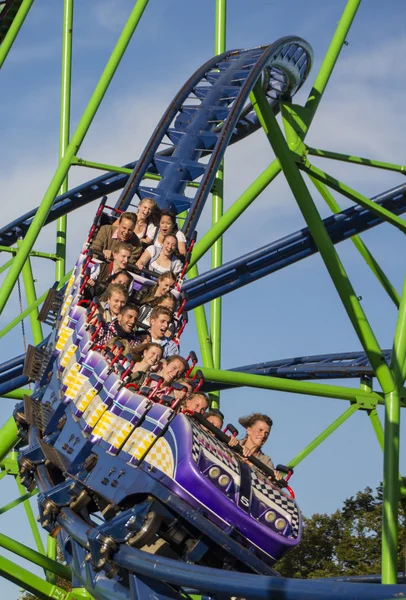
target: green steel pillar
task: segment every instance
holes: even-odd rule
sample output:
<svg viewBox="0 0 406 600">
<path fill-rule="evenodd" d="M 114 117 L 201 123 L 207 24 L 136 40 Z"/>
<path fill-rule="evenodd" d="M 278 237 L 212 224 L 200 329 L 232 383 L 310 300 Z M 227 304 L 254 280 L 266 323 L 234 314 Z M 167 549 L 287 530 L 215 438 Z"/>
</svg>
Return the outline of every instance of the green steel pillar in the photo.
<svg viewBox="0 0 406 600">
<path fill-rule="evenodd" d="M 23 0 L 23 1 L 15 17 L 12 22 L 10 27 L 3 41 L 0 46 L 0 70 L 8 54 L 15 39 L 18 34 L 23 23 L 33 3 L 33 0 Z"/>
<path fill-rule="evenodd" d="M 15 421 L 12 416 L 2 427 L 0 430 L 0 463 L 12 449 L 19 439 L 17 432 L 17 427 Z"/>
<path fill-rule="evenodd" d="M 27 518 L 29 524 L 37 547 L 38 552 L 44 555 L 46 554 L 42 539 L 38 528 L 38 524 L 32 509 L 29 498 L 23 503 Z M 26 491 L 25 487 L 20 482 L 19 476 L 17 476 L 16 479 L 17 486 L 20 494 L 23 495 Z"/>
<path fill-rule="evenodd" d="M 44 225 L 55 198 L 69 170 L 72 159 L 77 153 L 99 107 L 124 53 L 140 20 L 149 0 L 138 0 L 135 4 L 133 9 L 110 57 L 98 83 L 76 129 L 43 199 L 27 232 L 23 243 L 4 281 L 0 294 L 0 314 L 2 313 L 17 280 L 23 265 L 28 257 L 41 230 Z"/>
<path fill-rule="evenodd" d="M 26 297 L 27 305 L 28 307 L 37 300 L 30 257 L 28 257 L 22 269 L 22 274 Z M 30 321 L 32 332 L 34 345 L 38 345 L 43 339 L 43 335 L 41 323 L 38 320 L 38 314 L 39 316 L 38 307 L 30 313 Z M 22 245 L 22 240 L 18 240 L 18 247 Z"/>
<path fill-rule="evenodd" d="M 38 577 L 19 565 L 5 558 L 0 556 L 0 576 L 12 582 L 18 586 L 23 588 L 42 600 L 52 599 L 57 600 L 63 600 L 67 598 L 68 594 L 65 590 L 49 583 Z"/>
<path fill-rule="evenodd" d="M 382 583 L 396 583 L 397 579 L 398 516 L 399 488 L 399 446 L 400 424 L 400 398 L 398 390 L 403 383 L 403 370 L 406 353 L 406 278 L 405 280 L 399 310 L 393 345 L 390 365 L 398 388 L 386 395 L 385 414 L 384 443 L 383 497 L 382 551 Z"/>
<path fill-rule="evenodd" d="M 342 48 L 346 40 L 346 37 L 350 29 L 354 18 L 362 0 L 348 0 L 346 6 L 338 23 L 334 34 L 315 81 L 305 106 L 308 112 L 306 122 L 307 130 L 312 121 L 327 85 Z"/>
<path fill-rule="evenodd" d="M 200 349 L 202 365 L 211 369 L 214 368 L 212 343 L 208 328 L 206 314 L 204 306 L 198 306 L 193 311 L 194 314 Z M 214 394 L 210 394 L 211 404 L 211 408 L 218 408 L 218 396 Z M 198 274 L 198 270 L 196 266 L 193 266 L 189 272 L 189 279 L 196 277 Z"/>
<path fill-rule="evenodd" d="M 274 115 L 268 104 L 260 84 L 257 83 L 252 94 L 252 99 L 255 110 L 273 149 L 281 164 L 288 184 L 307 224 L 314 241 L 351 322 L 374 370 L 384 393 L 392 392 L 394 388 L 394 381 L 377 340 L 352 286 L 331 240 L 295 161 L 295 154 L 291 152 Z"/>
<path fill-rule="evenodd" d="M 60 102 L 60 137 L 59 160 L 62 160 L 66 149 L 69 143 L 70 121 L 71 81 L 72 53 L 73 15 L 74 0 L 64 0 L 62 43 L 61 95 Z M 56 251 L 58 258 L 56 262 L 56 280 L 59 282 L 65 273 L 67 234 L 67 214 L 58 218 L 57 222 Z M 68 190 L 68 176 L 66 176 L 59 191 L 60 195 L 64 193 Z"/>
<path fill-rule="evenodd" d="M 210 326 L 211 340 L 213 355 L 213 364 L 214 368 L 220 368 L 221 358 L 221 333 L 222 311 L 222 298 L 217 298 L 210 303 Z M 215 41 L 215 54 L 218 55 L 225 52 L 226 44 L 226 22 L 227 0 L 216 0 Z M 222 216 L 223 212 L 224 178 L 224 162 L 223 160 L 217 173 L 212 198 L 212 227 L 216 224 Z M 223 241 L 221 237 L 213 244 L 212 251 L 211 268 L 214 269 L 222 265 L 223 257 Z M 211 396 L 216 400 L 216 404 L 219 405 L 220 399 L 220 392 L 214 392 Z"/>
<path fill-rule="evenodd" d="M 0 547 L 5 549 L 41 567 L 45 570 L 52 571 L 52 573 L 57 575 L 69 581 L 71 580 L 71 572 L 70 568 L 55 561 L 9 537 L 0 533 Z"/>
</svg>

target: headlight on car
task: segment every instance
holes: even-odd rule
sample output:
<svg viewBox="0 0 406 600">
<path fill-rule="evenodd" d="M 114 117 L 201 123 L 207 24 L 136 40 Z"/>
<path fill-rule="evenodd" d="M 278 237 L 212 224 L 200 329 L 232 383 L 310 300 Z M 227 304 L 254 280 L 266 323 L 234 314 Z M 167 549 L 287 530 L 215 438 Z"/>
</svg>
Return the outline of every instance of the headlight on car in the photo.
<svg viewBox="0 0 406 600">
<path fill-rule="evenodd" d="M 271 510 L 268 510 L 265 515 L 265 519 L 267 523 L 271 523 L 275 520 L 276 516 L 276 515 L 275 511 Z"/>
<path fill-rule="evenodd" d="M 216 479 L 218 478 L 220 474 L 220 470 L 218 467 L 214 466 L 209 469 L 209 475 L 212 479 Z"/>
<path fill-rule="evenodd" d="M 287 525 L 287 521 L 286 520 L 282 518 L 280 518 L 276 519 L 274 526 L 278 531 L 282 531 L 286 526 Z"/>
<path fill-rule="evenodd" d="M 218 481 L 219 485 L 225 488 L 229 484 L 230 480 L 230 478 L 228 475 L 224 474 L 223 474 L 219 477 Z"/>
</svg>

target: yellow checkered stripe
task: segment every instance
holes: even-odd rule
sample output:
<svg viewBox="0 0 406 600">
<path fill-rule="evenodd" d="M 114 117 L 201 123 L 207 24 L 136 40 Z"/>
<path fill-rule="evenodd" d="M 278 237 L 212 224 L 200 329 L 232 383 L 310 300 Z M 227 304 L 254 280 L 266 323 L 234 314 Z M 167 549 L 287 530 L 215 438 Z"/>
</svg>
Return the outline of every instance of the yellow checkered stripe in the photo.
<svg viewBox="0 0 406 600">
<path fill-rule="evenodd" d="M 56 343 L 55 347 L 57 351 L 62 353 L 69 340 L 72 336 L 74 331 L 74 329 L 70 327 L 67 327 L 67 325 L 63 325 L 60 330 L 59 336 Z"/>
<path fill-rule="evenodd" d="M 92 433 L 94 435 L 102 438 L 107 441 L 109 436 L 114 430 L 118 425 L 119 417 L 111 412 L 110 410 L 106 410 L 97 423 Z"/>
<path fill-rule="evenodd" d="M 62 317 L 64 317 L 66 313 L 72 302 L 73 298 L 73 294 L 69 293 L 70 294 L 65 295 L 65 301 L 62 307 L 61 314 Z"/>
<path fill-rule="evenodd" d="M 91 387 L 87 380 L 77 394 L 75 401 L 77 407 L 82 413 L 86 410 L 90 403 L 96 395 L 97 391 L 94 387 Z"/>
<path fill-rule="evenodd" d="M 157 439 L 157 441 L 148 453 L 145 459 L 148 463 L 155 467 L 169 476 L 173 478 L 174 470 L 174 463 L 172 451 L 168 443 L 164 438 Z"/>
<path fill-rule="evenodd" d="M 120 449 L 131 433 L 134 429 L 134 425 L 127 420 L 121 417 L 117 417 L 117 426 L 110 434 L 107 441 L 116 449 Z"/>
<path fill-rule="evenodd" d="M 133 457 L 139 459 L 146 453 L 155 439 L 156 435 L 149 431 L 139 426 L 133 433 L 124 445 L 123 450 L 128 453 Z"/>
<path fill-rule="evenodd" d="M 66 368 L 73 357 L 74 359 L 74 355 L 79 345 L 71 343 L 70 344 L 67 348 L 67 350 L 63 353 L 61 353 L 60 361 L 60 365 L 62 368 Z"/>
<path fill-rule="evenodd" d="M 85 421 L 90 427 L 94 427 L 103 413 L 107 410 L 108 406 L 103 402 L 102 402 L 100 398 L 97 394 L 89 405 L 84 414 L 83 417 Z"/>
</svg>

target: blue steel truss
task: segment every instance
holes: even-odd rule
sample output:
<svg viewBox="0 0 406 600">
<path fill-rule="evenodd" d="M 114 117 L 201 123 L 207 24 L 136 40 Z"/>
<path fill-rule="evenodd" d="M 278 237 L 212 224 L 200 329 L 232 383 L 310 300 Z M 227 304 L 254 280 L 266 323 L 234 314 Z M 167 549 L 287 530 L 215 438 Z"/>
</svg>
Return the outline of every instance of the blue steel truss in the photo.
<svg viewBox="0 0 406 600">
<path fill-rule="evenodd" d="M 190 310 L 257 280 L 263 277 L 295 263 L 319 252 L 307 227 L 222 265 L 217 268 L 204 273 L 184 283 L 183 290 L 187 293 L 188 299 L 185 310 Z M 382 223 L 382 219 L 359 205 L 357 205 L 331 216 L 323 221 L 332 242 L 336 244 Z M 372 198 L 376 203 L 398 215 L 406 212 L 406 184 L 403 184 Z"/>
</svg>

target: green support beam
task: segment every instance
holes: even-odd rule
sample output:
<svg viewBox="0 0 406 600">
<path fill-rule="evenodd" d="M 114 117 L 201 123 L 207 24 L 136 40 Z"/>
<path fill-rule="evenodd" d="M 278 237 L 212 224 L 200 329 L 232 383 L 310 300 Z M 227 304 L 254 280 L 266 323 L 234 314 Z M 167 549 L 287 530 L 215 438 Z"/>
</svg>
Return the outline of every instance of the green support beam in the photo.
<svg viewBox="0 0 406 600">
<path fill-rule="evenodd" d="M 32 492 L 28 492 L 2 507 L 0 509 L 0 515 L 6 512 L 7 512 L 16 506 L 24 502 L 34 496 L 34 495 L 38 494 L 38 490 L 36 487 Z"/>
<path fill-rule="evenodd" d="M 19 440 L 17 427 L 14 418 L 10 417 L 6 423 L 1 427 L 0 432 L 0 462 L 2 462 L 7 455 L 12 449 Z"/>
<path fill-rule="evenodd" d="M 78 151 L 99 107 L 124 53 L 140 20 L 149 0 L 138 0 L 135 4 L 97 85 L 67 148 L 63 158 L 58 167 L 43 199 L 27 232 L 21 247 L 5 279 L 0 292 L 0 314 L 2 313 L 14 287 L 24 263 L 32 250 L 35 242 L 46 220 L 55 198 L 69 170 L 72 158 Z"/>
<path fill-rule="evenodd" d="M 359 235 L 351 236 L 351 240 L 377 279 L 389 296 L 397 308 L 399 308 L 400 298 L 398 293 L 376 260 L 362 240 Z M 332 212 L 336 214 L 343 211 L 327 187 L 317 180 L 312 177 L 310 178 L 318 191 L 332 211 Z"/>
<path fill-rule="evenodd" d="M 17 541 L 5 535 L 0 533 L 0 547 L 1 547 L 39 566 L 45 570 L 47 570 L 71 582 L 71 576 L 72 576 L 70 568 L 53 560 Z"/>
<path fill-rule="evenodd" d="M 27 304 L 28 306 L 36 302 L 36 293 L 30 257 L 28 257 L 22 269 L 22 274 Z M 42 325 L 38 320 L 39 311 L 37 307 L 29 314 L 34 345 L 38 345 L 43 339 Z M 22 241 L 18 239 L 18 247 L 21 246 Z"/>
<path fill-rule="evenodd" d="M 45 556 L 46 554 L 42 539 L 39 530 L 37 521 L 30 503 L 30 499 L 26 499 L 23 503 L 29 525 L 31 529 L 33 536 L 38 552 Z M 16 481 L 19 492 L 21 496 L 26 492 L 26 488 L 21 484 L 19 476 L 17 476 Z"/>
<path fill-rule="evenodd" d="M 295 198 L 301 212 L 309 228 L 310 232 L 339 295 L 356 333 L 377 376 L 384 393 L 391 393 L 394 388 L 394 380 L 385 360 L 381 349 L 358 299 L 321 218 L 295 161 L 295 154 L 290 150 L 273 113 L 268 104 L 261 85 L 257 83 L 252 94 L 252 101 L 262 126 L 275 153 L 278 157 L 289 186 Z"/>
<path fill-rule="evenodd" d="M 31 7 L 33 3 L 33 0 L 23 0 L 23 1 L 15 17 L 12 22 L 8 31 L 3 41 L 0 46 L 0 70 L 20 30 Z"/>
<path fill-rule="evenodd" d="M 30 395 L 32 394 L 32 390 L 23 388 L 21 388 L 7 393 L 2 396 L 2 397 L 16 400 L 23 400 L 25 395 Z"/>
<path fill-rule="evenodd" d="M 210 331 L 213 356 L 213 367 L 219 369 L 221 364 L 221 334 L 222 312 L 222 298 L 220 297 L 210 302 Z M 215 19 L 215 56 L 225 52 L 226 46 L 226 28 L 227 0 L 216 0 Z M 219 221 L 223 214 L 224 202 L 224 162 L 223 160 L 216 175 L 212 200 L 212 228 Z M 222 265 L 223 259 L 223 241 L 221 236 L 212 246 L 211 268 L 214 269 Z M 220 392 L 214 392 L 212 397 L 218 407 L 220 403 Z"/>
<path fill-rule="evenodd" d="M 73 17 L 74 0 L 64 0 L 62 36 L 62 56 L 61 79 L 60 116 L 59 160 L 62 160 L 69 143 L 70 127 L 71 83 L 72 57 Z M 61 280 L 65 273 L 66 267 L 67 223 L 67 215 L 63 215 L 57 219 L 56 230 L 56 253 L 58 257 L 56 264 L 55 276 L 57 281 Z M 58 193 L 63 194 L 68 191 L 68 175 L 66 175 Z"/>
<path fill-rule="evenodd" d="M 48 293 L 48 291 L 42 295 L 34 302 L 23 311 L 19 316 L 14 319 L 5 327 L 0 331 L 0 339 L 6 335 L 10 331 L 35 309 L 43 303 Z M 59 289 L 68 281 L 72 273 L 72 269 L 70 272 L 65 275 L 59 283 L 58 288 Z"/>
<path fill-rule="evenodd" d="M 314 117 L 336 63 L 342 49 L 346 41 L 347 36 L 362 0 L 348 0 L 338 24 L 317 76 L 305 105 L 306 121 L 305 131 L 307 131 Z"/>
<path fill-rule="evenodd" d="M 130 175 L 134 169 L 112 165 L 91 161 L 85 160 L 81 158 L 77 157 L 73 157 L 71 164 L 77 166 L 96 169 L 109 172 L 113 172 Z M 163 178 L 158 175 L 151 173 L 147 172 L 144 174 L 144 178 L 150 180 L 159 181 Z M 196 182 L 188 182 L 187 187 L 199 188 L 200 184 Z"/>
<path fill-rule="evenodd" d="M 41 600 L 68 600 L 68 592 L 57 586 L 51 584 L 30 572 L 12 561 L 0 556 L 0 575 L 9 581 L 26 590 L 33 594 Z"/>
<path fill-rule="evenodd" d="M 282 171 L 279 162 L 276 158 L 262 173 L 243 193 L 201 239 L 194 247 L 190 264 L 189 269 L 197 263 L 202 257 L 225 232 L 268 186 L 276 177 Z"/>
<path fill-rule="evenodd" d="M 325 429 L 310 443 L 291 460 L 286 464 L 290 466 L 295 467 L 308 456 L 350 417 L 361 407 L 358 403 L 353 403 L 335 420 Z"/>
<path fill-rule="evenodd" d="M 332 189 L 338 192 L 352 201 L 366 208 L 383 220 L 397 227 L 402 233 L 406 233 L 406 221 L 391 212 L 345 184 L 329 175 L 307 161 L 298 164 L 300 168 L 311 176 Z"/>
<path fill-rule="evenodd" d="M 389 163 L 355 156 L 308 147 L 306 152 L 310 155 L 344 162 L 354 164 L 372 167 L 397 172 L 402 174 L 406 174 L 406 166 Z"/>
<path fill-rule="evenodd" d="M 276 377 L 243 373 L 244 372 L 220 370 L 204 367 L 200 369 L 208 382 L 224 384 L 238 387 L 243 386 L 307 395 L 359 402 L 365 401 L 365 403 L 384 404 L 384 400 L 381 395 L 375 392 L 370 392 L 342 386 L 293 380 Z"/>
<path fill-rule="evenodd" d="M 208 328 L 207 319 L 204 305 L 197 307 L 193 310 L 195 320 L 197 333 L 198 337 L 201 356 L 201 361 L 204 366 L 214 370 L 213 353 L 212 344 Z M 211 404 L 211 408 L 218 408 L 218 394 L 210 394 Z M 189 279 L 199 276 L 197 266 L 193 266 L 189 272 Z"/>
<path fill-rule="evenodd" d="M 29 256 L 32 257 L 44 258 L 56 261 L 58 258 L 56 254 L 42 252 L 33 250 L 30 254 Z M 5 246 L 0 245 L 0 252 L 6 252 L 14 254 L 17 254 L 18 250 L 17 248 Z M 9 263 L 7 263 L 8 267 L 12 263 L 13 259 L 10 259 Z M 1 273 L 5 268 L 5 265 L 3 265 L 0 270 Z"/>
</svg>

